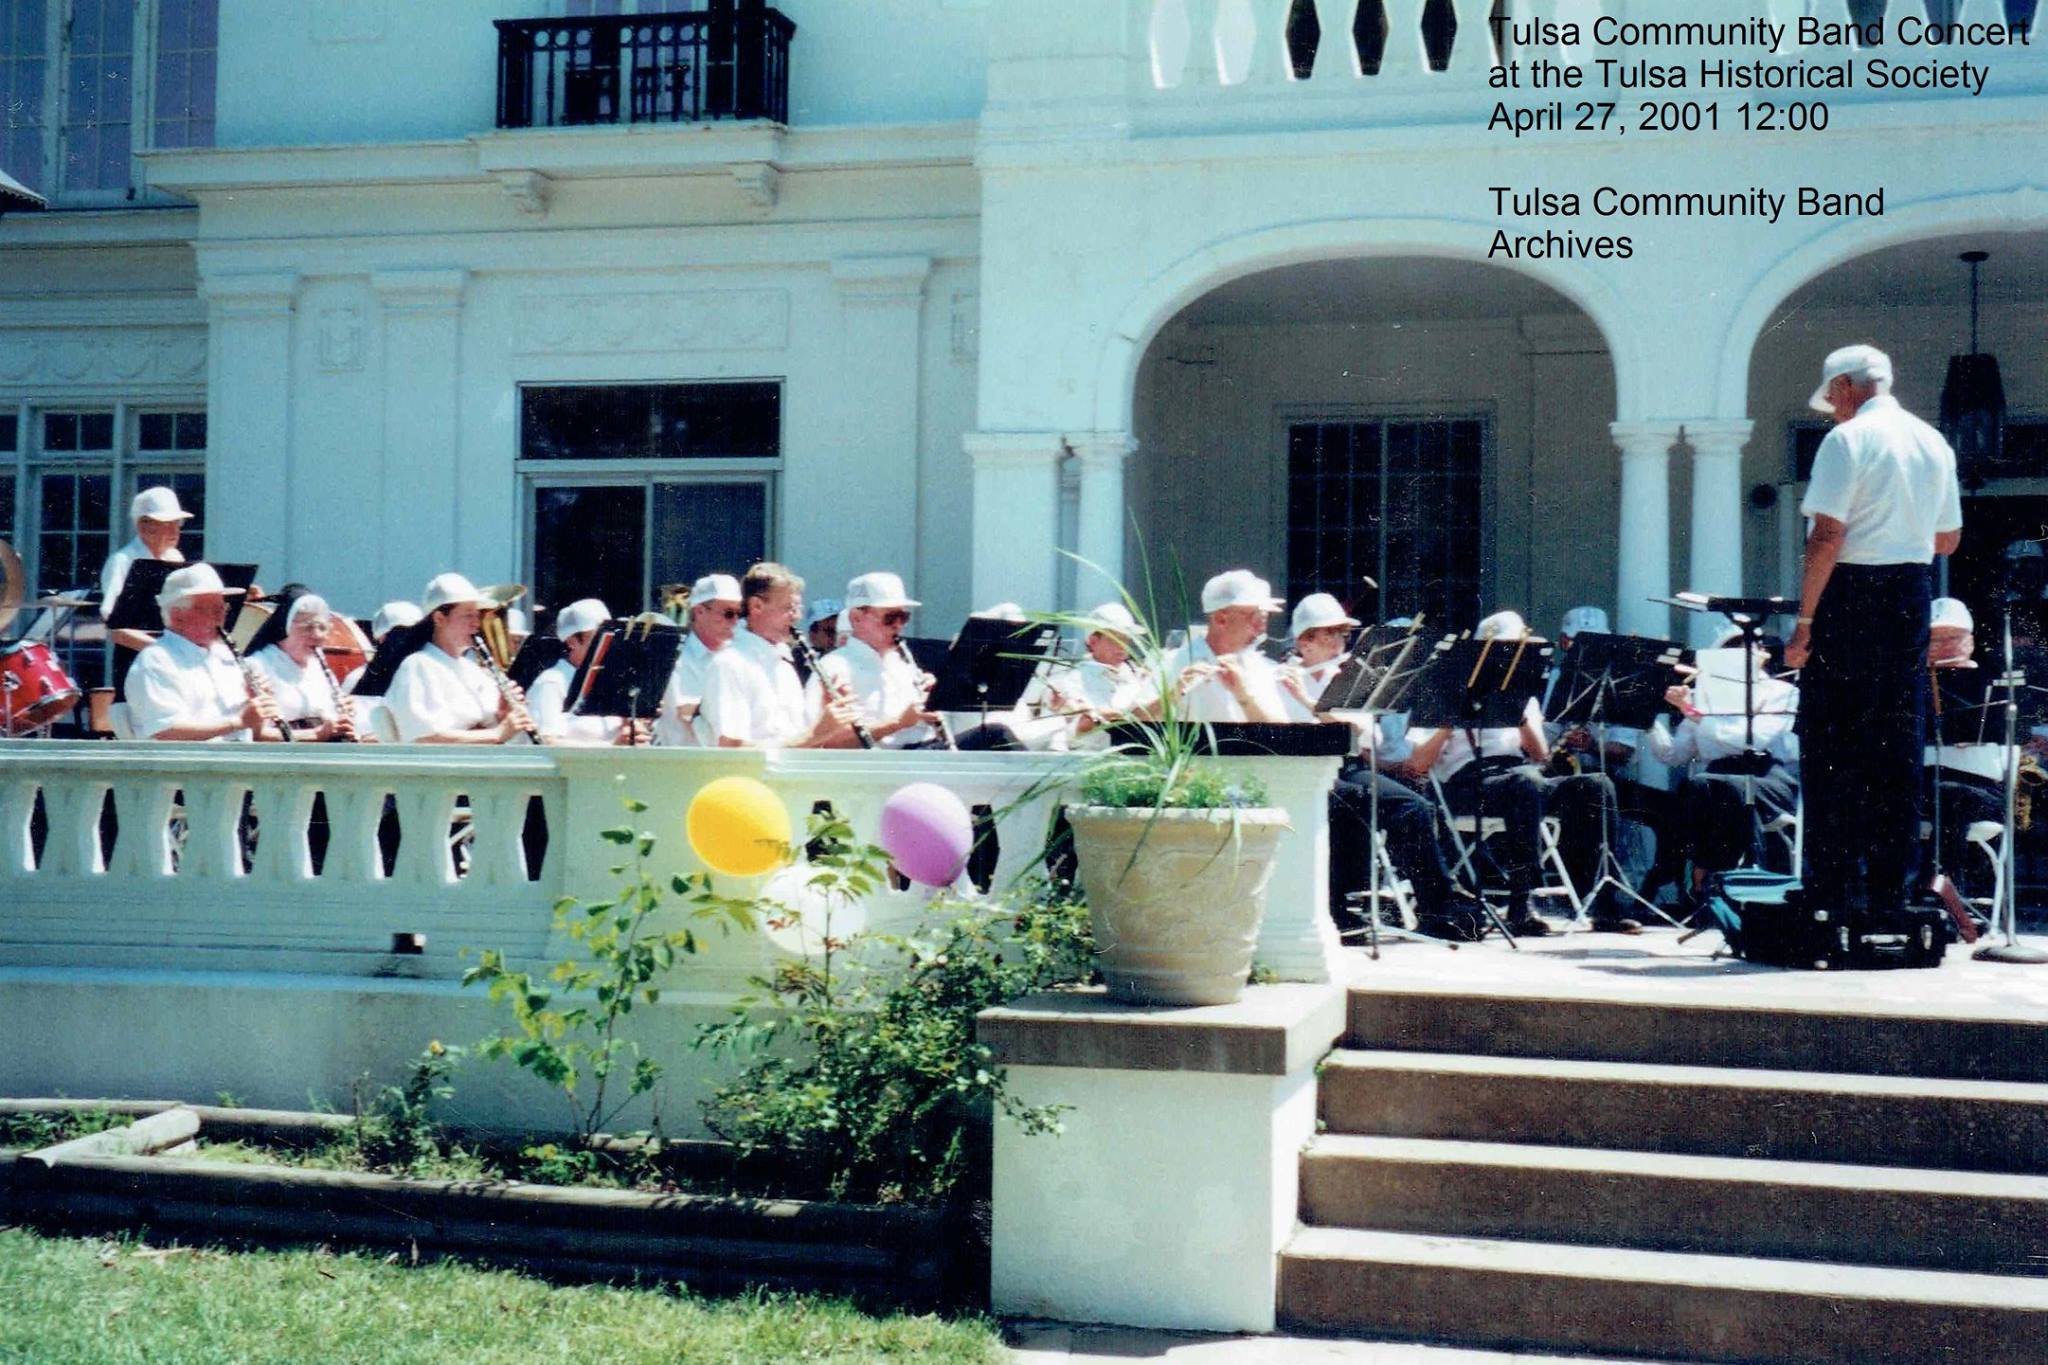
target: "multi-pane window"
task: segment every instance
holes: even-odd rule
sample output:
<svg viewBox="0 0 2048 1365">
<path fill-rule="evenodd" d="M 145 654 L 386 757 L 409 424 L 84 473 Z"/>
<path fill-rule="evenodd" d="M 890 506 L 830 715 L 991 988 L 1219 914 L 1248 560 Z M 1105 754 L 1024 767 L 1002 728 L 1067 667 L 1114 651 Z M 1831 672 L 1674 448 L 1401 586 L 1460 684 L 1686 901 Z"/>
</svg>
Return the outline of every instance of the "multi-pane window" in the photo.
<svg viewBox="0 0 2048 1365">
<path fill-rule="evenodd" d="M 771 551 L 774 481 L 780 462 L 780 385 L 772 382 L 530 387 L 522 391 L 521 469 L 526 489 L 528 563 L 535 599 L 556 606 L 591 595 L 621 614 L 661 605 L 662 590 L 713 572 L 739 573 Z"/>
<path fill-rule="evenodd" d="M 0 169 L 62 203 L 99 204 L 133 199 L 142 181 L 132 153 L 140 146 L 187 147 L 213 144 L 219 0 L 0 0 Z"/>
<path fill-rule="evenodd" d="M 0 414 L 0 460 L 5 462 L 0 468 L 0 539 L 5 539 L 12 543 L 18 542 L 23 530 L 17 523 L 18 496 L 17 489 L 16 460 L 19 441 L 19 427 L 17 415 L 11 412 Z"/>
<path fill-rule="evenodd" d="M 1419 614 L 1448 628 L 1468 627 L 1476 618 L 1481 588 L 1481 502 L 1486 423 L 1480 419 L 1402 420 L 1295 422 L 1288 429 L 1288 595 L 1292 600 L 1314 591 L 1331 592 L 1366 620 Z M 1380 584 L 1377 592 L 1365 586 L 1368 578 Z"/>
</svg>

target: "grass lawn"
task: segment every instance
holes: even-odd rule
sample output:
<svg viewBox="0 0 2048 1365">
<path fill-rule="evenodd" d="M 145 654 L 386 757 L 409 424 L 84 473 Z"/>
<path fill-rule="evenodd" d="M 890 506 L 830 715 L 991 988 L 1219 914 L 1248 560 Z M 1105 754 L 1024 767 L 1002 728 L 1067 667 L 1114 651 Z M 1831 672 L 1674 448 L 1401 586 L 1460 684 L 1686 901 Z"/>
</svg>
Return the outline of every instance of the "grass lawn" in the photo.
<svg viewBox="0 0 2048 1365">
<path fill-rule="evenodd" d="M 788 1294 L 705 1300 L 675 1290 L 556 1285 L 521 1275 L 448 1263 L 407 1266 L 368 1255 L 150 1247 L 131 1240 L 49 1238 L 16 1228 L 0 1228 L 0 1362 L 33 1361 L 40 1365 L 120 1365 L 124 1362 L 528 1362 L 557 1361 L 750 1363 L 908 1361 L 971 1365 L 1005 1359 L 994 1325 L 980 1320 L 911 1316 L 874 1317 L 839 1301 Z"/>
</svg>

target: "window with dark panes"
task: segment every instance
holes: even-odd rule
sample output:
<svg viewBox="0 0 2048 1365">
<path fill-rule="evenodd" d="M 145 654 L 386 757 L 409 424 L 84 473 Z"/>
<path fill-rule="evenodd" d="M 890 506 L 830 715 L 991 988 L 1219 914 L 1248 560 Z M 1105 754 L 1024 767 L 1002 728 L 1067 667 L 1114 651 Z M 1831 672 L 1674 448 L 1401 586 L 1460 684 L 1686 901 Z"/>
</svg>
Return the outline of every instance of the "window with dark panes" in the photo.
<svg viewBox="0 0 2048 1365">
<path fill-rule="evenodd" d="M 210 147 L 214 141 L 214 103 L 218 24 L 218 0 L 158 0 L 151 117 L 152 139 L 157 148 Z"/>
<path fill-rule="evenodd" d="M 1288 593 L 1291 600 L 1316 591 L 1330 592 L 1367 620 L 1419 614 L 1454 629 L 1476 620 L 1481 584 L 1481 501 L 1487 423 L 1476 419 L 1297 422 L 1288 428 L 1287 523 Z M 1380 584 L 1376 592 L 1366 587 L 1367 578 Z"/>
<path fill-rule="evenodd" d="M 45 168 L 46 111 L 50 82 L 48 0 L 8 0 L 0 5 L 0 167 L 32 190 L 42 191 L 49 188 Z"/>
<path fill-rule="evenodd" d="M 17 524 L 17 511 L 19 503 L 15 457 L 18 449 L 19 427 L 17 416 L 13 413 L 0 414 L 0 462 L 0 503 L 0 539 L 8 540 L 20 552 L 18 541 L 23 529 Z"/>
<path fill-rule="evenodd" d="M 139 490 L 157 485 L 171 488 L 184 509 L 194 515 L 184 523 L 178 547 L 189 561 L 204 559 L 205 533 L 205 479 L 204 466 L 208 423 L 205 412 L 139 412 L 135 416 L 134 458 L 127 472 L 120 511 L 124 517 L 128 504 Z"/>
<path fill-rule="evenodd" d="M 521 391 L 521 470 L 527 493 L 529 572 L 536 600 L 557 607 L 581 597 L 596 596 L 620 614 L 662 606 L 662 590 L 713 572 L 738 573 L 770 552 L 775 477 L 780 465 L 780 384 L 771 380 L 688 384 L 533 386 Z"/>
<path fill-rule="evenodd" d="M 72 190 L 127 190 L 130 185 L 135 65 L 133 0 L 72 0 L 60 130 L 64 188 Z"/>
</svg>

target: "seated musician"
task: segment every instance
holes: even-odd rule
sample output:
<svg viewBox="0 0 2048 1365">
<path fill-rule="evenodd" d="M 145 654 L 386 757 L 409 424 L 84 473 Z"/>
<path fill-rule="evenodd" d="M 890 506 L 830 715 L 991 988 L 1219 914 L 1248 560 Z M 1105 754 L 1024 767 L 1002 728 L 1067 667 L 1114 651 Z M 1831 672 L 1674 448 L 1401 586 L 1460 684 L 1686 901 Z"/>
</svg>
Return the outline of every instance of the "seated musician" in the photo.
<svg viewBox="0 0 2048 1365">
<path fill-rule="evenodd" d="M 1675 728 L 1661 716 L 1645 737 L 1652 756 L 1682 774 L 1675 791 L 1677 812 L 1668 829 L 1659 830 L 1659 864 L 1675 869 L 1690 861 L 1694 894 L 1709 872 L 1732 869 L 1761 853 L 1761 824 L 1796 805 L 1798 749 L 1795 725 L 1799 694 L 1795 685 L 1763 674 L 1768 653 L 1758 648 L 1750 665 L 1755 669 L 1753 724 L 1743 713 L 1741 677 L 1709 679 L 1705 684 L 1673 686 L 1665 696 L 1682 718 Z M 1748 743 L 1768 759 L 1768 768 L 1748 780 L 1742 756 Z M 1723 635 L 1714 648 L 1726 651 L 1742 644 L 1740 630 Z"/>
<path fill-rule="evenodd" d="M 908 598 L 900 576 L 879 570 L 859 575 L 849 581 L 845 599 L 851 637 L 846 644 L 820 660 L 819 671 L 807 684 L 807 698 L 814 711 L 822 708 L 827 697 L 848 705 L 877 747 L 904 749 L 955 747 L 986 750 L 1018 747 L 1012 731 L 1000 722 L 975 727 L 950 741 L 939 716 L 928 708 L 925 701 L 935 683 L 909 656 L 902 638 L 918 601 Z M 857 736 L 840 744 L 860 743 Z"/>
<path fill-rule="evenodd" d="M 1179 695 L 1178 718 L 1195 721 L 1285 723 L 1289 708 L 1276 665 L 1257 648 L 1271 614 L 1282 608 L 1266 580 L 1242 568 L 1219 574 L 1205 582 L 1200 603 L 1207 619 L 1206 634 L 1191 639 L 1168 655 L 1163 671 Z"/>
<path fill-rule="evenodd" d="M 294 728 L 294 738 L 315 741 L 371 739 L 370 734 L 357 734 L 354 719 L 344 712 L 343 696 L 321 652 L 326 648 L 332 623 L 332 612 L 324 599 L 309 592 L 281 594 L 278 608 L 251 639 L 247 657 L 252 668 L 264 679 L 280 720 Z"/>
<path fill-rule="evenodd" d="M 1332 912 L 1341 925 L 1348 917 L 1343 898 L 1371 887 L 1371 832 L 1376 794 L 1378 819 L 1385 834 L 1389 859 L 1414 892 L 1419 927 L 1439 937 L 1470 939 L 1479 927 L 1471 897 L 1457 888 L 1443 850 L 1434 802 L 1415 788 L 1374 767 L 1373 753 L 1382 767 L 1407 757 L 1405 728 L 1390 737 L 1376 721 L 1353 725 L 1359 742 L 1341 770 L 1327 802 L 1331 824 L 1329 881 Z M 1292 720 L 1339 722 L 1339 717 L 1313 710 L 1341 666 L 1351 633 L 1359 624 L 1330 593 L 1314 593 L 1297 603 L 1290 621 L 1296 657 L 1280 670 Z"/>
<path fill-rule="evenodd" d="M 1532 697 L 1518 725 L 1469 730 L 1457 727 L 1408 731 L 1413 753 L 1395 769 L 1410 781 L 1432 776 L 1442 785 L 1449 807 L 1460 815 L 1500 816 L 1507 827 L 1494 855 L 1507 880 L 1509 895 L 1507 922 L 1517 935 L 1540 936 L 1551 932 L 1530 903 L 1541 877 L 1538 859 L 1539 824 L 1546 813 L 1558 817 L 1560 850 L 1573 887 L 1589 890 L 1599 875 L 1602 822 L 1614 799 L 1612 785 L 1604 775 L 1545 776 L 1550 757 L 1541 705 Z M 1479 622 L 1474 638 L 1510 642 L 1528 638 L 1528 628 L 1518 613 L 1503 610 Z M 1630 932 L 1605 900 L 1588 907 L 1596 931 Z"/>
<path fill-rule="evenodd" d="M 2001 722 L 1993 717 L 1985 730 L 1990 743 L 1938 743 L 1927 748 L 1925 760 L 1929 775 L 1938 786 L 1932 787 L 1922 805 L 1940 836 L 1940 865 L 1966 896 L 1989 896 L 1991 873 L 1982 855 L 1973 853 L 1966 837 L 1971 824 L 1979 821 L 2006 822 L 2005 786 L 2007 755 Z M 1966 604 L 1956 598 L 1936 598 L 1931 606 L 1928 666 L 1937 671 L 1976 668 L 1973 618 Z"/>
<path fill-rule="evenodd" d="M 1090 628 L 1083 642 L 1083 659 L 1050 661 L 1031 683 L 1018 706 L 1034 720 L 1059 723 L 1046 748 L 1107 748 L 1107 727 L 1139 713 L 1157 699 L 1157 680 L 1132 660 L 1131 645 L 1145 630 L 1122 602 L 1106 602 L 1089 613 Z"/>
<path fill-rule="evenodd" d="M 509 743 L 529 724 L 482 666 L 467 656 L 481 628 L 482 610 L 490 604 L 464 575 L 450 572 L 438 576 L 428 584 L 422 602 L 425 618 L 433 621 L 431 639 L 398 666 L 384 698 L 402 743 L 488 745 Z"/>
<path fill-rule="evenodd" d="M 140 490 L 131 502 L 131 519 L 137 534 L 105 560 L 100 580 L 102 615 L 111 612 L 134 561 L 150 559 L 182 564 L 186 559 L 178 545 L 184 522 L 195 515 L 182 509 L 174 490 L 160 485 Z M 122 628 L 111 633 L 112 643 L 131 650 L 147 648 L 153 637 L 147 632 Z"/>
<path fill-rule="evenodd" d="M 712 574 L 697 578 L 688 595 L 689 629 L 663 692 L 653 730 L 654 744 L 673 747 L 713 747 L 715 742 L 700 714 L 705 681 L 713 656 L 727 647 L 734 635 L 744 609 L 740 582 L 729 574 Z"/>
<path fill-rule="evenodd" d="M 817 654 L 822 655 L 840 647 L 844 642 L 840 621 L 845 606 L 838 598 L 820 598 L 806 614 L 804 627 L 807 640 Z"/>
<path fill-rule="evenodd" d="M 167 627 L 161 637 L 140 652 L 125 681 L 124 698 L 134 735 L 145 739 L 199 741 L 242 741 L 277 738 L 264 705 L 251 696 L 245 677 L 222 637 L 227 597 L 243 590 L 226 588 L 211 564 L 197 563 L 170 573 L 156 598 Z"/>
<path fill-rule="evenodd" d="M 527 695 L 528 709 L 539 735 L 551 744 L 594 746 L 632 743 L 634 736 L 625 721 L 620 717 L 570 715 L 568 691 L 598 637 L 598 632 L 612 618 L 607 605 L 597 598 L 586 598 L 570 603 L 557 613 L 553 629 L 564 644 L 565 655 L 534 679 Z"/>
<path fill-rule="evenodd" d="M 741 584 L 746 619 L 725 648 L 716 652 L 704 674 L 700 718 L 702 728 L 719 747 L 792 748 L 837 747 L 851 734 L 843 705 L 835 704 L 812 714 L 796 664 L 795 625 L 803 613 L 804 580 L 782 564 L 764 561 L 749 568 Z M 840 609 L 833 602 L 828 625 Z"/>
</svg>

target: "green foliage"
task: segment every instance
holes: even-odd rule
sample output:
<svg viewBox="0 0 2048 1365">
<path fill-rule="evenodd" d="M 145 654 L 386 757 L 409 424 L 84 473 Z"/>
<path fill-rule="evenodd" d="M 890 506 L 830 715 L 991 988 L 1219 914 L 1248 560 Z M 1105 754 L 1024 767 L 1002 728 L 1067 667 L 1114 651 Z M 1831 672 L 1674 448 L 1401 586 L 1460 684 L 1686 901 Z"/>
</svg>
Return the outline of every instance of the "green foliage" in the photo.
<svg viewBox="0 0 2048 1365">
<path fill-rule="evenodd" d="M 127 1125 L 132 1122 L 131 1117 L 100 1108 L 85 1110 L 61 1110 L 0 1116 L 0 1148 L 15 1148 L 32 1151 Z"/>
<path fill-rule="evenodd" d="M 745 1062 L 738 1076 L 718 1088 L 703 1109 L 707 1126 L 747 1155 L 762 1151 L 796 1162 L 830 1197 L 875 1202 L 942 1200 L 976 1169 L 990 1116 L 1001 1111 L 1032 1133 L 1058 1132 L 1058 1111 L 1025 1105 L 1010 1094 L 989 1049 L 974 1039 L 978 1012 L 1037 990 L 1088 978 L 1093 955 L 1084 908 L 1022 897 L 1005 902 L 935 902 L 926 924 L 909 936 L 865 934 L 843 941 L 831 932 L 830 911 L 880 885 L 888 863 L 882 849 L 854 843 L 846 826 L 823 816 L 813 821 L 812 838 L 824 841 L 810 885 L 813 900 L 827 910 L 819 954 L 753 982 L 762 994 L 737 1002 L 731 1019 L 703 1028 L 697 1045 Z"/>
<path fill-rule="evenodd" d="M 1250 774 L 1234 782 L 1214 767 L 1184 766 L 1176 770 L 1145 757 L 1120 755 L 1090 767 L 1079 783 L 1080 799 L 1085 804 L 1119 808 L 1190 809 L 1248 808 L 1263 806 L 1268 799 L 1265 784 Z"/>
<path fill-rule="evenodd" d="M 500 951 L 486 950 L 461 981 L 486 986 L 491 1000 L 511 1010 L 513 1030 L 484 1039 L 476 1046 L 480 1056 L 509 1059 L 564 1095 L 580 1145 L 606 1129 L 628 1102 L 655 1089 L 662 1076 L 661 1065 L 620 1033 L 621 1022 L 638 1006 L 658 1003 L 661 981 L 680 956 L 696 953 L 698 941 L 688 927 L 663 931 L 650 924 L 664 896 L 645 866 L 655 846 L 655 835 L 629 825 L 601 831 L 603 839 L 628 851 L 632 861 L 611 868 L 622 884 L 611 898 L 592 900 L 565 897 L 554 907 L 555 922 L 584 952 L 555 964 L 544 983 L 510 967 Z M 724 918 L 743 926 L 752 924 L 752 903 L 718 896 L 706 874 L 671 878 L 669 890 L 691 903 L 693 918 Z M 636 818 L 649 808 L 629 798 L 624 807 Z"/>
<path fill-rule="evenodd" d="M 353 1091 L 355 1121 L 334 1144 L 357 1155 L 361 1169 L 386 1170 L 404 1174 L 435 1175 L 449 1154 L 431 1110 L 436 1102 L 453 1096 L 452 1073 L 464 1055 L 463 1048 L 451 1048 L 435 1040 L 422 1050 L 405 1082 L 368 1093 L 367 1083 L 359 1080 Z"/>
</svg>

